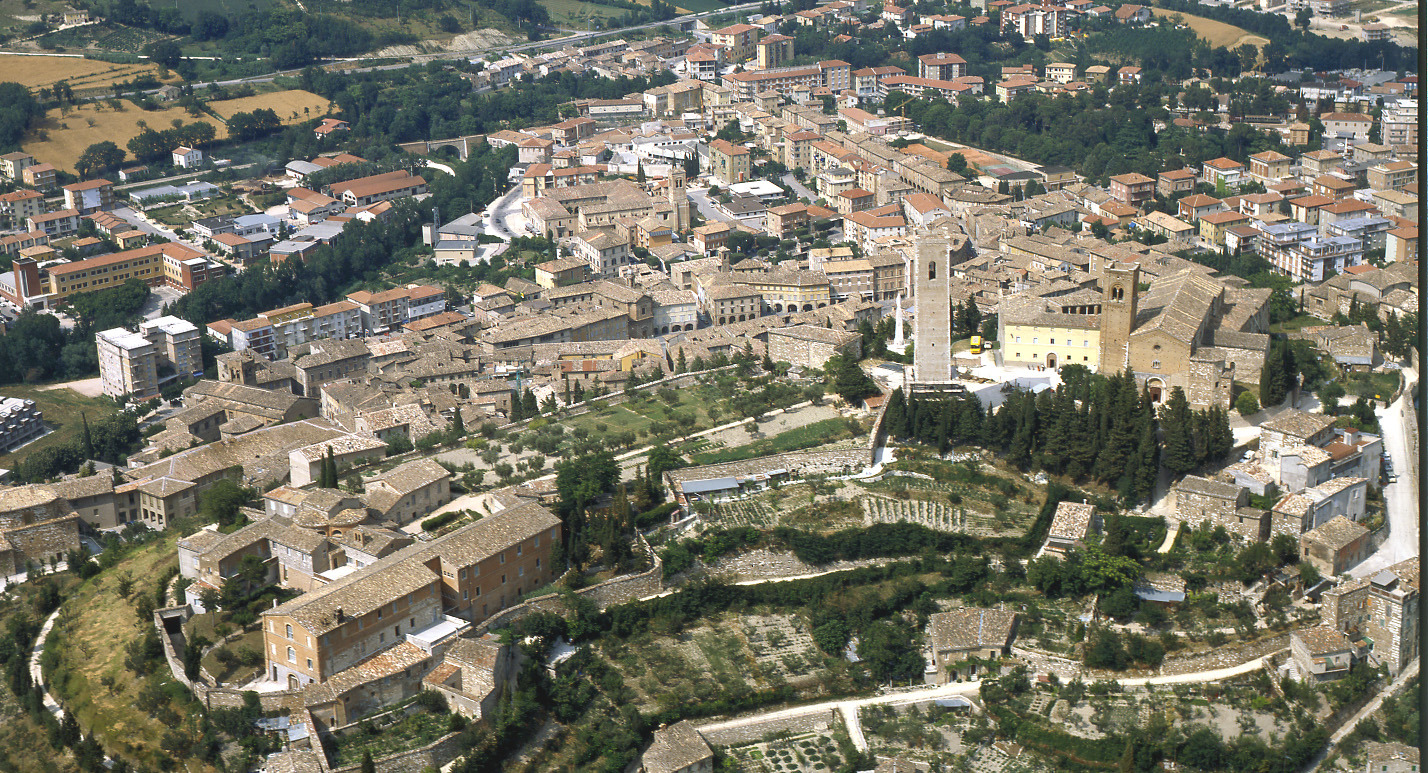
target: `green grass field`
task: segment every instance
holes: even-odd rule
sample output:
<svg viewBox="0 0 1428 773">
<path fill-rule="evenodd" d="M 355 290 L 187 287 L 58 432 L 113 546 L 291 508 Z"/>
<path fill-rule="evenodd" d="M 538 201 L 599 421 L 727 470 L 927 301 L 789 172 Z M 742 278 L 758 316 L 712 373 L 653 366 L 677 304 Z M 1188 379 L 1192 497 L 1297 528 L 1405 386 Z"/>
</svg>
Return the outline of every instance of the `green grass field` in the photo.
<svg viewBox="0 0 1428 773">
<path fill-rule="evenodd" d="M 0 395 L 34 400 L 42 413 L 43 421 L 55 431 L 12 453 L 0 455 L 0 467 L 13 469 L 20 460 L 41 449 L 61 445 L 80 437 L 82 430 L 81 413 L 87 414 L 90 421 L 117 410 L 115 403 L 107 397 L 93 398 L 87 397 L 69 389 L 42 390 L 38 385 L 11 385 L 0 389 Z"/>
<path fill-rule="evenodd" d="M 211 11 L 228 17 L 241 16 L 263 11 L 276 6 L 285 5 L 292 5 L 284 0 L 185 0 L 177 5 L 184 18 L 192 23 L 201 11 Z"/>
<path fill-rule="evenodd" d="M 841 418 L 830 418 L 790 430 L 749 444 L 694 454 L 692 458 L 694 464 L 700 465 L 742 460 L 803 449 L 825 444 L 853 436 L 848 420 Z"/>
</svg>

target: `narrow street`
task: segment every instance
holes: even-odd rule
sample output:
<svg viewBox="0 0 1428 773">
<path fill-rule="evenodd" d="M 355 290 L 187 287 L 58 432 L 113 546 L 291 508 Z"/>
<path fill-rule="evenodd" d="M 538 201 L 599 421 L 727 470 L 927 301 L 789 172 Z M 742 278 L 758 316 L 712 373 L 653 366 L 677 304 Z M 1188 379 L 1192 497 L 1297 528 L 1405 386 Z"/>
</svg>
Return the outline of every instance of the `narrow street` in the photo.
<svg viewBox="0 0 1428 773">
<path fill-rule="evenodd" d="M 1410 460 L 1405 429 L 1405 407 L 1412 398 L 1418 375 L 1412 368 L 1404 368 L 1405 389 L 1399 399 L 1387 408 L 1379 408 L 1376 412 L 1383 435 L 1384 453 L 1392 463 L 1398 478 L 1384 487 L 1384 493 L 1389 532 L 1388 537 L 1373 555 L 1349 571 L 1350 575 L 1357 578 L 1368 577 L 1389 566 L 1416 556 L 1418 552 L 1419 528 L 1418 502 L 1419 470 Z"/>
</svg>

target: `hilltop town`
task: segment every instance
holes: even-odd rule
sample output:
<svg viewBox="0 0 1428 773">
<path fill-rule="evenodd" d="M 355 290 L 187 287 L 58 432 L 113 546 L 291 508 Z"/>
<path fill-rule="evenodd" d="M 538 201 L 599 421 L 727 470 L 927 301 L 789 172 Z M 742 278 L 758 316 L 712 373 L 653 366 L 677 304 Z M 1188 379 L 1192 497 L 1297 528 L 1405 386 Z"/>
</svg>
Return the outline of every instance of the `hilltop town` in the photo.
<svg viewBox="0 0 1428 773">
<path fill-rule="evenodd" d="M 136 129 L 134 140 L 63 157 L 32 133 L 0 158 L 0 450 L 0 616 L 7 620 L 4 754 L 47 735 L 43 770 L 341 771 L 504 770 L 714 771 L 1416 770 L 1419 636 L 1419 93 L 1392 7 L 1349 28 L 1347 3 L 1098 5 L 1092 1 L 897 5 L 841 0 L 698 10 L 652 7 L 623 30 L 558 37 L 531 16 L 530 43 L 412 63 L 311 67 L 246 97 L 192 87 L 196 59 L 173 62 L 181 81 L 133 93 L 223 121 Z M 1316 54 L 1284 43 L 1383 56 L 1379 70 L 1289 67 Z M 16 86 L 41 115 L 120 101 Z M 225 101 L 311 98 L 305 113 L 216 112 Z M 1246 37 L 1206 43 L 1211 20 Z M 95 23 L 71 8 L 62 29 Z"/>
</svg>

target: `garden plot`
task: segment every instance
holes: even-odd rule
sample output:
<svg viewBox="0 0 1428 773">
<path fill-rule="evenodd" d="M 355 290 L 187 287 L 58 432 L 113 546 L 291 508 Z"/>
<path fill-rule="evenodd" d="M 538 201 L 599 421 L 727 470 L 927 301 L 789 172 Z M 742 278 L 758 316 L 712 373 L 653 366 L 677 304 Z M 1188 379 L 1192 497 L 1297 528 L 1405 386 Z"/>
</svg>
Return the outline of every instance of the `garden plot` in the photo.
<svg viewBox="0 0 1428 773">
<path fill-rule="evenodd" d="M 743 635 L 753 653 L 758 668 L 764 678 L 778 676 L 792 683 L 813 677 L 820 668 L 822 657 L 809 634 L 797 619 L 787 615 L 767 615 L 763 616 L 746 616 L 741 619 Z"/>
<path fill-rule="evenodd" d="M 861 499 L 865 524 L 910 522 L 922 525 L 934 530 L 953 532 L 987 532 L 992 531 L 979 523 L 986 519 L 974 513 L 969 516 L 965 508 L 954 507 L 944 502 L 916 499 L 901 500 L 878 496 L 868 496 Z"/>
<path fill-rule="evenodd" d="M 823 732 L 796 735 L 748 745 L 732 747 L 727 751 L 740 770 L 749 773 L 818 773 L 837 769 L 843 762 L 831 737 Z"/>
<path fill-rule="evenodd" d="M 863 733 L 875 755 L 896 756 L 927 761 L 935 755 L 956 754 L 966 750 L 962 741 L 962 733 L 967 728 L 970 715 L 962 711 L 929 703 L 900 706 L 867 706 L 859 710 L 859 723 Z"/>
<path fill-rule="evenodd" d="M 772 506 L 762 499 L 733 501 L 712 504 L 704 519 L 711 527 L 724 528 L 732 528 L 745 526 L 764 527 L 771 527 L 775 525 L 778 517 Z"/>
</svg>

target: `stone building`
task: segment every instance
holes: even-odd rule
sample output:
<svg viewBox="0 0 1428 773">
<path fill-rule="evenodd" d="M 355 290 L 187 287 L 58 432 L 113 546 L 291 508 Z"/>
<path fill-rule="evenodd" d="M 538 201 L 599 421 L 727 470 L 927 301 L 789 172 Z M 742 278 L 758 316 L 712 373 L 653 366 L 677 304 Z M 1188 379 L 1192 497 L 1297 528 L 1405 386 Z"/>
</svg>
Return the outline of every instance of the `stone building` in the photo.
<svg viewBox="0 0 1428 773">
<path fill-rule="evenodd" d="M 28 563 L 47 563 L 64 558 L 68 552 L 79 548 L 78 528 L 79 516 L 73 510 L 69 502 L 51 491 L 37 485 L 0 490 L 0 576 L 9 577 L 26 570 Z"/>
<path fill-rule="evenodd" d="M 1101 517 L 1096 512 L 1095 506 L 1087 503 L 1062 501 L 1058 505 L 1048 532 L 1047 540 L 1043 548 L 1044 553 L 1063 555 L 1084 546 L 1084 542 L 1090 535 L 1101 533 Z"/>
<path fill-rule="evenodd" d="M 417 518 L 423 517 L 451 500 L 450 473 L 433 459 L 426 458 L 405 463 L 364 482 L 365 488 L 364 500 L 380 519 L 403 525 Z"/>
<path fill-rule="evenodd" d="M 775 362 L 786 362 L 796 366 L 821 369 L 832 356 L 839 355 L 851 357 L 855 360 L 861 358 L 861 337 L 856 333 L 835 330 L 808 325 L 799 325 L 791 327 L 771 329 L 767 334 L 767 355 Z"/>
<path fill-rule="evenodd" d="M 1366 773 L 1419 773 L 1420 748 L 1397 743 L 1365 742 L 1363 748 L 1367 762 Z"/>
<path fill-rule="evenodd" d="M 1335 517 L 1344 517 L 1351 521 L 1361 520 L 1366 513 L 1367 479 L 1346 477 L 1332 479 L 1298 493 L 1285 496 L 1271 509 L 1271 533 L 1276 534 L 1286 534 L 1297 537 L 1307 531 L 1319 527 Z"/>
<path fill-rule="evenodd" d="M 969 239 L 955 231 L 950 219 L 934 222 L 928 233 L 920 233 L 915 241 L 914 277 L 912 281 L 917 307 L 917 322 L 914 331 L 913 390 L 922 385 L 933 387 L 953 380 L 952 330 L 953 301 L 951 295 L 952 267 L 968 260 L 971 253 Z"/>
<path fill-rule="evenodd" d="M 540 505 L 524 504 L 492 515 L 429 542 L 415 544 L 265 612 L 262 621 L 268 678 L 294 687 L 339 680 L 332 692 L 339 696 L 355 682 L 371 682 L 371 671 L 348 673 L 352 668 L 384 656 L 379 666 L 408 674 L 429 657 L 409 640 L 440 627 L 451 618 L 475 624 L 517 601 L 522 594 L 549 583 L 556 576 L 549 559 L 552 546 L 560 540 L 560 520 Z"/>
<path fill-rule="evenodd" d="M 941 684 L 959 676 L 977 673 L 975 665 L 960 674 L 955 665 L 971 658 L 986 659 L 998 659 L 1008 654 L 1017 629 L 1018 615 L 1009 611 L 979 608 L 963 608 L 934 614 L 928 618 L 927 637 L 930 654 L 929 664 L 925 677 L 928 683 Z"/>
<path fill-rule="evenodd" d="M 1369 595 L 1370 583 L 1367 579 L 1357 578 L 1343 578 L 1335 587 L 1325 590 L 1321 595 L 1321 620 L 1324 624 L 1344 632 L 1357 632 L 1363 629 L 1369 615 Z"/>
<path fill-rule="evenodd" d="M 650 745 L 641 756 L 637 773 L 708 773 L 713 770 L 714 752 L 691 722 L 686 720 L 655 731 Z"/>
<path fill-rule="evenodd" d="M 1302 560 L 1307 561 L 1326 576 L 1333 576 L 1346 572 L 1367 557 L 1371 547 L 1368 529 L 1341 516 L 1335 516 L 1323 524 L 1301 535 L 1299 541 Z"/>
<path fill-rule="evenodd" d="M 1267 539 L 1269 535 L 1269 520 L 1265 511 L 1248 507 L 1248 490 L 1243 486 L 1226 483 L 1187 474 L 1175 487 L 1177 516 L 1181 521 L 1193 526 L 1223 527 L 1230 533 L 1246 539 L 1255 540 Z"/>
<path fill-rule="evenodd" d="M 423 686 L 442 695 L 453 712 L 477 721 L 492 715 L 503 695 L 514 687 L 519 657 L 510 646 L 503 644 L 489 634 L 481 638 L 458 637 L 447 648 L 441 661 L 423 678 Z"/>
<path fill-rule="evenodd" d="M 1290 647 L 1292 659 L 1301 679 L 1314 684 L 1335 680 L 1347 675 L 1351 666 L 1361 658 L 1361 649 L 1343 633 L 1329 626 L 1320 626 L 1292 632 L 1290 636 Z"/>
<path fill-rule="evenodd" d="M 1412 558 L 1378 572 L 1369 580 L 1368 613 L 1362 632 L 1373 642 L 1372 657 L 1377 664 L 1386 666 L 1391 674 L 1396 675 L 1419 653 L 1419 599 L 1420 589 L 1419 558 Z"/>
</svg>

